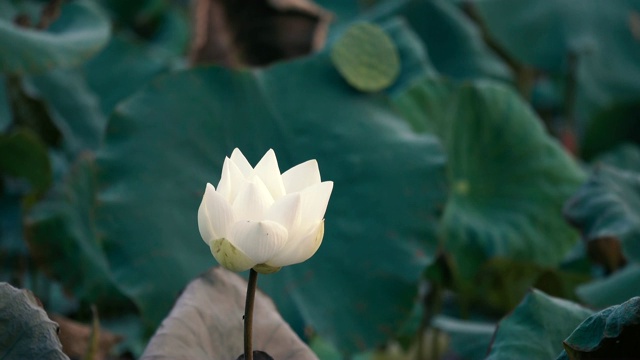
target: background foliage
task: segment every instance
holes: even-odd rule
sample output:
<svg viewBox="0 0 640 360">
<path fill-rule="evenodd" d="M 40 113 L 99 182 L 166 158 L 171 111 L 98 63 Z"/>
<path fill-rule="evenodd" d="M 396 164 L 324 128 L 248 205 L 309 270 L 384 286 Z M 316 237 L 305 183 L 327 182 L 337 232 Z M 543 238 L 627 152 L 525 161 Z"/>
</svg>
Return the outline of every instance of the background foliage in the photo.
<svg viewBox="0 0 640 360">
<path fill-rule="evenodd" d="M 186 284 L 216 263 L 196 231 L 196 213 L 206 182 L 217 183 L 223 159 L 239 146 L 253 164 L 270 147 L 277 152 L 281 171 L 310 158 L 318 159 L 323 177 L 336 183 L 327 212 L 325 242 L 312 260 L 260 279 L 260 287 L 274 300 L 285 320 L 308 342 L 321 358 L 461 358 L 580 357 L 577 347 L 601 354 L 605 326 L 618 326 L 615 340 L 624 342 L 637 323 L 617 315 L 623 310 L 637 315 L 636 296 L 640 295 L 640 162 L 638 114 L 640 95 L 640 5 L 633 1 L 604 2 L 475 0 L 319 1 L 264 2 L 261 6 L 237 6 L 228 1 L 62 1 L 10 0 L 0 4 L 0 280 L 33 291 L 49 311 L 88 323 L 94 304 L 104 326 L 125 336 L 113 355 L 139 354 Z M 215 9 L 224 9 L 226 25 L 213 31 L 209 19 Z M 201 10 L 207 2 L 214 10 Z"/>
</svg>

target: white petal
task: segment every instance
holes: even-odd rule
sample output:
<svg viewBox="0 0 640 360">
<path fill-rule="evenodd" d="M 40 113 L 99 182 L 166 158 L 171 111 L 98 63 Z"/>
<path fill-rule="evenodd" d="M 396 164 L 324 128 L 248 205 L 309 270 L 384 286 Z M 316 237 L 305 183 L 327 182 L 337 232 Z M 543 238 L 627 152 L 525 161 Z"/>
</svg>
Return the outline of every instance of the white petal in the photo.
<svg viewBox="0 0 640 360">
<path fill-rule="evenodd" d="M 213 240 L 210 244 L 211 253 L 221 266 L 229 270 L 239 272 L 247 270 L 253 267 L 257 264 L 239 249 L 232 244 L 231 244 L 229 240 L 223 238 L 221 239 Z"/>
<path fill-rule="evenodd" d="M 266 221 L 241 221 L 234 224 L 231 242 L 257 264 L 264 263 L 273 257 L 287 243 L 288 231 L 281 225 L 272 221 L 264 220 Z"/>
<path fill-rule="evenodd" d="M 253 169 L 249 162 L 238 148 L 235 148 L 232 153 L 230 160 L 232 160 L 241 171 L 246 178 L 250 177 L 253 173 Z"/>
<path fill-rule="evenodd" d="M 245 220 L 258 221 L 263 220 L 267 210 L 270 208 L 274 201 L 269 191 L 259 177 L 254 176 L 243 184 L 232 206 L 236 221 Z"/>
<path fill-rule="evenodd" d="M 241 171 L 234 162 L 229 159 L 230 158 L 225 158 L 223 165 L 222 172 L 220 180 L 218 184 L 217 191 L 219 193 L 226 199 L 231 203 L 233 203 L 241 185 L 245 182 L 245 178 Z"/>
<path fill-rule="evenodd" d="M 316 253 L 322 242 L 324 234 L 324 221 L 321 221 L 311 228 L 309 232 L 302 237 L 297 239 L 289 239 L 284 248 L 280 251 L 270 260 L 266 264 L 273 267 L 280 267 L 303 262 L 307 260 Z"/>
<path fill-rule="evenodd" d="M 292 229 L 298 228 L 301 220 L 300 210 L 301 208 L 301 195 L 298 193 L 294 193 L 285 196 L 277 200 L 266 213 L 265 219 L 274 221 L 284 226 L 288 231 L 291 236 Z"/>
<path fill-rule="evenodd" d="M 290 193 L 300 191 L 310 186 L 320 183 L 321 180 L 318 165 L 316 160 L 309 160 L 290 169 L 283 173 L 282 177 L 286 193 Z"/>
<path fill-rule="evenodd" d="M 301 192 L 301 220 L 303 224 L 314 224 L 323 219 L 333 187 L 333 181 L 326 181 L 310 187 Z"/>
<path fill-rule="evenodd" d="M 262 158 L 256 166 L 254 173 L 261 178 L 271 193 L 273 198 L 277 199 L 284 195 L 285 191 L 283 182 L 278 165 L 276 156 L 274 151 L 271 148 Z"/>
<path fill-rule="evenodd" d="M 213 240 L 227 237 L 234 217 L 231 206 L 228 203 L 220 194 L 216 192 L 214 187 L 208 183 L 202 201 L 198 210 L 198 225 L 200 233 L 205 243 L 209 244 Z"/>
</svg>

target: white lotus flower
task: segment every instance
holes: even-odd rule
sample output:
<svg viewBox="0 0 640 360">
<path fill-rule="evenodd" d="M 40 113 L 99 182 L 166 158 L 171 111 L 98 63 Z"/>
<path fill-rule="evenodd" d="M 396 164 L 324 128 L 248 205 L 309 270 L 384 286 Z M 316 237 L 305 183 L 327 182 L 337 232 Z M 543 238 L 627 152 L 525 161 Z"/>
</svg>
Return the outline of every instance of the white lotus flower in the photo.
<svg viewBox="0 0 640 360">
<path fill-rule="evenodd" d="M 233 271 L 243 271 L 253 268 L 260 273 L 269 273 L 277 271 L 283 266 L 299 263 L 308 259 L 315 254 L 321 244 L 324 233 L 324 216 L 333 187 L 333 181 L 321 182 L 317 161 L 311 160 L 300 164 L 281 174 L 274 151 L 270 149 L 253 169 L 240 150 L 236 148 L 230 158 L 225 158 L 220 181 L 217 188 L 208 183 L 198 213 L 198 224 L 200 233 L 203 239 L 210 247 L 213 255 L 221 266 Z"/>
</svg>

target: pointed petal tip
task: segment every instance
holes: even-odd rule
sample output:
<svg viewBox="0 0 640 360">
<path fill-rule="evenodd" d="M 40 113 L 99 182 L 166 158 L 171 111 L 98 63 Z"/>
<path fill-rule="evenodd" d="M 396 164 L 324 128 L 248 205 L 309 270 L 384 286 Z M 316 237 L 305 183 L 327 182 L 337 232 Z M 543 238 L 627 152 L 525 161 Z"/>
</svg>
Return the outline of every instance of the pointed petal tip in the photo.
<svg viewBox="0 0 640 360">
<path fill-rule="evenodd" d="M 320 183 L 321 179 L 317 161 L 312 159 L 295 166 L 283 173 L 282 176 L 285 188 L 288 194 L 289 193 L 300 191 L 306 188 Z"/>
<path fill-rule="evenodd" d="M 235 148 L 231 155 L 230 160 L 241 170 L 242 174 L 246 177 L 250 176 L 253 172 L 253 168 L 242 152 L 237 148 Z"/>
<path fill-rule="evenodd" d="M 267 187 L 274 198 L 275 199 L 279 198 L 284 195 L 286 191 L 283 182 L 275 152 L 271 148 L 261 159 L 255 167 L 253 172 L 260 177 Z"/>
<path fill-rule="evenodd" d="M 271 160 L 271 159 L 275 160 L 276 165 L 277 163 L 277 157 L 274 150 L 273 149 L 269 149 L 263 156 L 256 166 L 256 169 L 260 163 L 264 161 Z"/>
</svg>

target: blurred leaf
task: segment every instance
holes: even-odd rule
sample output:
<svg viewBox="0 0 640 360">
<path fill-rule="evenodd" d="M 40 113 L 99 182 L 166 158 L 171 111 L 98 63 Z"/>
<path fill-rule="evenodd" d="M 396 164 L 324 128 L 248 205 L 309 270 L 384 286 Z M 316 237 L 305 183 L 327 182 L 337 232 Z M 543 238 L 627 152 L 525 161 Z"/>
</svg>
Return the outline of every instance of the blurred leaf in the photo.
<svg viewBox="0 0 640 360">
<path fill-rule="evenodd" d="M 389 108 L 385 99 L 357 93 L 347 86 L 332 66 L 327 53 L 261 70 L 235 72 L 217 68 L 202 68 L 161 77 L 119 107 L 110 121 L 98 164 L 101 189 L 98 223 L 105 234 L 105 248 L 116 280 L 141 309 L 147 327 L 155 327 L 165 315 L 177 293 L 189 279 L 210 266 L 213 260 L 197 232 L 196 213 L 206 182 L 217 183 L 223 159 L 238 146 L 254 164 L 271 146 L 277 154 L 282 170 L 314 157 L 319 161 L 323 177 L 336 183 L 328 211 L 324 244 L 314 257 L 305 263 L 262 278 L 260 285 L 285 312 L 285 320 L 296 312 L 324 338 L 346 351 L 374 346 L 392 335 L 411 309 L 420 272 L 430 260 L 435 248 L 434 227 L 445 196 L 443 155 L 435 138 L 425 135 L 415 135 Z"/>
<path fill-rule="evenodd" d="M 595 168 L 588 182 L 582 186 L 566 204 L 564 212 L 569 221 L 581 230 L 583 237 L 588 243 L 590 255 L 597 261 L 606 265 L 610 270 L 614 270 L 624 264 L 625 258 L 640 261 L 640 173 L 625 171 L 604 165 L 600 165 Z M 617 246 L 616 242 L 620 242 L 621 246 Z"/>
<path fill-rule="evenodd" d="M 604 2 L 596 0 L 576 1 L 566 0 L 514 1 L 508 0 L 479 0 L 473 2 L 485 20 L 493 37 L 521 62 L 554 73 L 567 73 L 575 70 L 578 84 L 578 109 L 584 111 L 608 105 L 614 100 L 636 96 L 640 88 L 640 64 L 637 60 L 640 56 L 639 37 L 637 21 L 640 14 L 640 3 L 634 0 L 623 0 L 612 2 Z M 576 69 L 570 69 L 569 56 L 577 56 Z"/>
<path fill-rule="evenodd" d="M 66 149 L 74 155 L 84 150 L 96 150 L 101 142 L 107 119 L 100 109 L 99 100 L 91 91 L 81 73 L 76 70 L 66 70 L 60 69 L 38 76 L 34 76 L 30 80 L 38 91 L 38 97 L 45 101 L 51 117 L 63 135 L 63 141 Z"/>
<path fill-rule="evenodd" d="M 533 286 L 551 296 L 577 300 L 574 289 L 579 285 L 589 280 L 590 276 L 583 274 L 546 267 L 527 261 L 502 258 L 494 258 L 483 264 L 473 282 L 477 294 L 476 302 L 484 303 L 504 313 L 512 310 Z"/>
<path fill-rule="evenodd" d="M 109 20 L 90 2 L 72 2 L 63 7 L 60 16 L 46 31 L 42 31 L 20 27 L 7 20 L 0 19 L 0 72 L 18 75 L 43 72 L 58 67 L 70 67 L 80 63 L 88 58 L 104 46 L 108 40 L 110 32 Z"/>
<path fill-rule="evenodd" d="M 413 0 L 407 2 L 405 6 L 400 7 L 398 13 L 407 19 L 411 27 L 425 44 L 429 53 L 429 57 L 438 71 L 444 75 L 457 79 L 463 79 L 484 77 L 501 78 L 510 78 L 510 71 L 502 61 L 488 48 L 476 26 L 462 11 L 448 0 Z M 442 37 L 446 33 L 446 39 Z"/>
<path fill-rule="evenodd" d="M 189 42 L 191 38 L 191 24 L 187 14 L 177 6 L 173 6 L 165 12 L 160 20 L 158 27 L 151 40 L 151 44 L 168 52 L 177 56 L 183 56 L 186 52 L 189 46 Z"/>
<path fill-rule="evenodd" d="M 0 75 L 0 132 L 4 132 L 8 127 L 11 124 L 13 116 L 8 95 L 6 80 L 6 76 Z"/>
<path fill-rule="evenodd" d="M 425 48 L 419 37 L 413 32 L 407 22 L 403 19 L 399 17 L 392 17 L 378 23 L 389 37 L 390 36 L 394 43 L 401 61 L 400 66 L 400 71 L 394 83 L 384 91 L 391 94 L 402 91 L 417 79 L 425 77 L 431 78 L 436 76 L 436 71 L 429 59 Z"/>
<path fill-rule="evenodd" d="M 638 336 L 640 332 L 640 297 L 635 297 L 622 304 L 613 306 L 592 315 L 579 325 L 563 343 L 566 352 L 570 360 L 599 358 L 618 359 L 629 359 L 638 357 Z"/>
<path fill-rule="evenodd" d="M 494 333 L 497 325 L 484 322 L 477 322 L 462 320 L 440 315 L 435 318 L 433 323 L 433 327 L 440 329 L 449 335 L 450 341 L 449 349 L 455 354 L 466 360 L 480 360 L 485 358 Z"/>
<path fill-rule="evenodd" d="M 0 281 L 4 281 L 22 286 L 23 277 L 27 271 L 25 258 L 26 259 L 28 255 L 28 250 L 23 239 L 22 210 L 21 206 L 22 194 L 13 194 L 8 192 L 7 189 L 3 189 L 3 193 L 0 200 Z"/>
<path fill-rule="evenodd" d="M 144 350 L 148 343 L 148 336 L 144 336 L 141 322 L 138 314 L 127 314 L 127 315 L 109 318 L 105 318 L 101 319 L 101 324 L 109 331 L 122 336 L 123 340 L 117 346 L 116 353 L 122 354 L 129 351 L 133 356 L 134 360 L 140 358 Z"/>
<path fill-rule="evenodd" d="M 343 1 L 345 0 L 314 0 L 318 5 L 331 12 L 334 18 L 332 20 L 332 25 L 330 29 L 332 31 L 344 24 L 352 21 L 360 15 L 361 15 L 363 8 L 362 3 L 369 0 Z"/>
<path fill-rule="evenodd" d="M 33 93 L 28 92 L 28 86 L 21 78 L 12 76 L 7 78 L 8 93 L 11 110 L 13 114 L 13 120 L 14 126 L 29 129 L 35 133 L 44 143 L 51 147 L 58 147 L 61 141 L 61 134 L 59 129 L 52 119 L 46 105 L 42 100 L 37 98 Z"/>
<path fill-rule="evenodd" d="M 330 343 L 315 335 L 309 342 L 309 347 L 315 354 L 319 359 L 326 360 L 344 360 L 342 354 Z"/>
<path fill-rule="evenodd" d="M 603 279 L 600 279 L 578 287 L 577 292 L 581 300 L 590 305 L 598 308 L 602 308 L 613 305 L 619 304 L 634 296 L 640 296 L 640 264 L 629 264 L 629 265 L 622 269 Z"/>
<path fill-rule="evenodd" d="M 393 98 L 393 102 L 397 111 L 408 121 L 416 132 L 421 133 L 440 134 L 445 130 L 441 128 L 444 123 L 444 118 L 448 116 L 451 101 L 456 92 L 457 86 L 453 83 L 447 80 L 438 78 L 425 77 L 416 81 L 412 87 L 405 89 L 405 92 L 400 92 Z"/>
<path fill-rule="evenodd" d="M 397 50 L 393 42 L 383 29 L 374 24 L 366 22 L 360 22 L 350 26 L 333 45 L 331 52 L 331 59 L 336 68 L 348 83 L 358 90 L 365 92 L 374 92 L 384 89 L 392 84 L 396 79 L 400 71 L 400 64 Z"/>
<path fill-rule="evenodd" d="M 152 27 L 158 20 L 169 6 L 169 1 L 163 0 L 143 0 L 139 1 L 119 0 L 102 0 L 101 2 L 106 9 L 110 10 L 114 17 L 115 17 L 122 22 L 136 28 L 140 28 L 142 29 Z"/>
<path fill-rule="evenodd" d="M 596 160 L 599 163 L 603 163 L 610 166 L 625 170 L 640 171 L 639 165 L 640 163 L 640 147 L 637 145 L 626 143 L 616 147 L 612 150 L 599 156 Z"/>
<path fill-rule="evenodd" d="M 524 358 L 529 359 L 553 359 L 562 349 L 562 342 L 573 330 L 579 324 L 590 315 L 591 311 L 575 303 L 549 296 L 538 290 L 533 289 L 513 312 L 500 321 L 488 354 L 487 360 Z"/>
<path fill-rule="evenodd" d="M 189 3 L 182 1 L 152 0 L 133 1 L 125 0 L 102 0 L 101 4 L 110 12 L 115 21 L 120 33 L 129 33 L 133 36 L 140 38 L 142 46 L 152 46 L 160 48 L 172 54 L 183 56 L 188 48 L 191 35 L 192 26 L 189 16 Z"/>
<path fill-rule="evenodd" d="M 32 208 L 25 221 L 28 241 L 30 246 L 31 254 L 37 263 L 80 299 L 88 304 L 96 304 L 104 315 L 109 315 L 110 311 L 116 310 L 121 313 L 132 309 L 131 303 L 120 292 L 111 272 L 104 253 L 103 245 L 95 225 L 96 187 L 93 160 L 90 156 L 82 156 L 71 170 L 64 182 L 56 186 L 49 196 Z"/>
<path fill-rule="evenodd" d="M 30 291 L 17 289 L 6 283 L 0 283 L 0 335 L 0 357 L 7 360 L 16 359 L 33 359 L 70 360 L 62 351 L 62 347 L 57 334 L 58 325 L 49 319 L 36 298 Z"/>
<path fill-rule="evenodd" d="M 155 76 L 169 70 L 172 59 L 172 55 L 166 52 L 125 33 L 121 33 L 113 37 L 105 49 L 83 65 L 83 69 L 88 85 L 100 102 L 102 113 L 110 115 L 117 103 L 133 93 Z"/>
<path fill-rule="evenodd" d="M 0 19 L 6 20 L 11 22 L 15 20 L 17 16 L 24 15 L 33 23 L 37 23 L 42 13 L 43 8 L 45 5 L 44 1 L 32 0 L 12 0 L 10 1 L 6 1 L 0 2 Z"/>
<path fill-rule="evenodd" d="M 601 154 L 611 150 L 625 142 L 640 144 L 640 100 L 618 103 L 602 110 L 593 117 L 586 128 L 581 151 L 582 155 L 586 160 L 590 160 Z"/>
<path fill-rule="evenodd" d="M 42 193 L 48 188 L 52 181 L 51 166 L 46 148 L 33 132 L 24 129 L 5 134 L 0 134 L 0 173 L 2 174 L 25 179 L 30 183 L 34 192 Z"/>
<path fill-rule="evenodd" d="M 444 246 L 453 255 L 459 275 L 466 281 L 472 279 L 483 262 L 494 257 L 528 261 L 539 265 L 551 267 L 558 265 L 573 244 L 577 236 L 561 217 L 562 204 L 578 187 L 584 176 L 580 168 L 544 130 L 538 118 L 516 94 L 503 87 L 489 83 L 463 85 L 457 88 L 431 81 L 423 81 L 395 98 L 396 108 L 414 123 L 420 122 L 419 111 L 423 112 L 423 130 L 433 130 L 441 139 L 448 157 L 449 179 L 452 192 L 445 209 L 442 227 Z M 447 94 L 449 88 L 456 90 Z"/>
<path fill-rule="evenodd" d="M 244 298 L 247 290 L 247 282 L 233 272 L 218 267 L 211 269 L 191 282 L 181 294 L 171 312 L 151 339 L 141 359 L 145 360 L 160 359 L 236 359 L 243 351 L 243 325 L 244 301 L 237 301 Z M 265 351 L 275 359 L 285 360 L 290 359 L 316 359 L 315 355 L 300 339 L 279 314 L 273 302 L 264 293 L 257 291 L 254 310 L 256 319 L 253 330 L 253 349 Z"/>
</svg>

